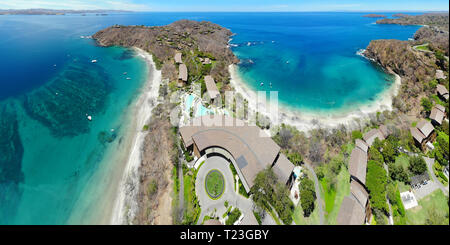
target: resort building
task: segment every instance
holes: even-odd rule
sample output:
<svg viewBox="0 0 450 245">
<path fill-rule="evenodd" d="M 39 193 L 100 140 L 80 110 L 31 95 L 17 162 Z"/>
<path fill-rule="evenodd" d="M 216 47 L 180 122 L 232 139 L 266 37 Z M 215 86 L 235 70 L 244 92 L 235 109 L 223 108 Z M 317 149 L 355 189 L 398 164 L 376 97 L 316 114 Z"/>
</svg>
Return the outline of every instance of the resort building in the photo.
<svg viewBox="0 0 450 245">
<path fill-rule="evenodd" d="M 367 143 L 359 139 L 355 139 L 355 147 L 352 151 L 349 160 L 348 168 L 350 173 L 350 195 L 345 197 L 338 214 L 337 223 L 341 225 L 361 225 L 370 220 L 371 212 L 369 201 L 369 195 L 365 186 L 368 156 L 367 154 L 369 147 Z M 368 140 L 372 143 L 376 137 L 382 137 L 383 140 L 385 135 L 387 135 L 387 128 L 383 127 L 383 129 L 372 130 L 366 134 Z"/>
<path fill-rule="evenodd" d="M 174 59 L 175 59 L 175 63 L 177 64 L 181 64 L 183 63 L 182 58 L 182 54 L 178 52 L 177 54 L 176 52 Z"/>
<path fill-rule="evenodd" d="M 436 104 L 431 111 L 429 118 L 431 119 L 433 124 L 436 125 L 441 125 L 443 120 L 445 116 L 445 107 L 439 104 Z"/>
<path fill-rule="evenodd" d="M 368 146 L 371 146 L 377 137 L 380 140 L 384 140 L 389 134 L 389 132 L 386 126 L 384 125 L 380 125 L 378 129 L 373 129 L 366 133 L 363 137 Z"/>
<path fill-rule="evenodd" d="M 217 100 L 220 96 L 220 93 L 218 89 L 212 76 L 208 75 L 209 76 L 205 76 L 204 80 L 206 85 L 207 92 L 209 96 L 211 103 L 212 103 Z"/>
<path fill-rule="evenodd" d="M 435 75 L 436 79 L 445 79 L 446 77 L 443 71 L 441 70 L 436 70 L 436 74 Z"/>
<path fill-rule="evenodd" d="M 360 139 L 356 139 L 355 142 L 355 146 L 360 149 L 366 153 L 367 153 L 369 145 L 368 147 L 367 143 Z"/>
<path fill-rule="evenodd" d="M 370 220 L 371 212 L 369 201 L 369 195 L 365 187 L 358 182 L 351 179 L 350 184 L 350 195 L 345 197 L 338 214 L 337 223 L 340 225 L 361 225 Z"/>
<path fill-rule="evenodd" d="M 355 147 L 352 151 L 350 157 L 348 166 L 351 177 L 351 179 L 353 179 L 359 182 L 364 185 L 365 185 L 366 176 L 367 160 L 367 152 L 365 152 L 358 147 Z"/>
<path fill-rule="evenodd" d="M 348 195 L 350 196 L 345 196 L 341 205 L 337 218 L 337 224 L 340 225 L 361 225 L 365 223 L 366 217 L 365 209 L 363 208 L 353 195 Z"/>
<path fill-rule="evenodd" d="M 185 64 L 180 64 L 179 67 L 178 85 L 179 86 L 184 86 L 186 83 L 188 79 L 188 73 L 187 68 Z"/>
<path fill-rule="evenodd" d="M 424 119 L 422 119 L 419 123 L 418 122 L 416 127 L 414 127 L 410 128 L 410 130 L 411 134 L 414 139 L 417 146 L 424 150 L 426 149 L 426 145 L 428 141 L 433 141 L 436 136 L 433 125 L 428 121 Z"/>
<path fill-rule="evenodd" d="M 446 89 L 444 85 L 438 84 L 436 88 L 437 90 L 438 95 L 442 98 L 446 100 L 450 99 L 449 98 L 449 93 L 447 89 Z"/>
<path fill-rule="evenodd" d="M 279 181 L 290 186 L 294 178 L 293 173 L 294 166 L 280 151 L 281 148 L 267 135 L 258 126 L 251 126 L 238 119 L 222 115 L 208 115 L 200 117 L 194 118 L 188 126 L 183 126 L 179 130 L 185 148 L 193 153 L 197 159 L 204 156 L 208 157 L 216 155 L 223 157 L 234 166 L 240 179 L 246 191 L 249 192 L 254 183 L 254 179 L 258 173 L 268 167 L 272 168 Z"/>
</svg>

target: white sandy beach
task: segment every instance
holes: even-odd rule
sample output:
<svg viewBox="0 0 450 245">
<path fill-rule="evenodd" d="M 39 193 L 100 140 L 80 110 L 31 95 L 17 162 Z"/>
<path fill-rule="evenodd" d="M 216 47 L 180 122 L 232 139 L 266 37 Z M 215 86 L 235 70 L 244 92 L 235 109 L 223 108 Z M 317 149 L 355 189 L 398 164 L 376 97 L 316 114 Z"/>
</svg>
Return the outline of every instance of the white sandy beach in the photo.
<svg viewBox="0 0 450 245">
<path fill-rule="evenodd" d="M 369 114 L 378 112 L 376 111 L 392 110 L 392 100 L 398 93 L 401 83 L 401 78 L 395 73 L 395 80 L 391 87 L 377 96 L 377 100 L 368 104 L 346 111 L 338 111 L 330 114 L 308 112 L 295 108 L 290 108 L 284 105 L 279 104 L 278 113 L 278 123 L 271 122 L 277 125 L 281 125 L 283 123 L 297 127 L 299 130 L 307 132 L 317 127 L 328 128 L 334 128 L 344 124 L 349 129 L 358 127 L 356 119 L 363 120 L 368 118 Z M 229 65 L 229 71 L 231 76 L 231 80 L 230 82 L 237 92 L 241 94 L 249 101 L 254 101 L 251 94 L 255 92 L 247 86 L 238 73 L 238 67 L 235 65 Z M 270 112 L 266 111 L 260 111 L 258 112 L 270 118 Z M 255 110 L 255 104 L 249 103 L 250 110 Z M 260 108 L 265 106 L 261 105 L 261 104 L 257 106 Z"/>
<path fill-rule="evenodd" d="M 124 169 L 122 178 L 119 186 L 117 195 L 111 216 L 110 224 L 127 224 L 133 220 L 137 207 L 136 196 L 138 193 L 139 184 L 138 175 L 138 170 L 141 160 L 141 149 L 145 138 L 145 134 L 142 130 L 143 126 L 147 123 L 150 118 L 152 109 L 157 105 L 157 99 L 159 95 L 159 89 L 161 82 L 161 71 L 157 71 L 151 55 L 140 49 L 135 48 L 139 56 L 145 60 L 149 68 L 149 78 L 143 88 L 140 96 L 136 102 L 134 110 L 133 131 L 134 134 L 130 151 L 129 152 L 129 156 Z"/>
<path fill-rule="evenodd" d="M 87 181 L 91 182 L 86 186 L 91 186 L 94 188 L 86 188 L 84 195 L 91 198 L 76 204 L 76 211 L 72 213 L 67 223 L 70 224 L 126 224 L 128 220 L 132 219 L 137 207 L 135 199 L 139 185 L 137 177 L 137 170 L 140 163 L 141 146 L 142 146 L 145 134 L 141 130 L 151 116 L 151 112 L 157 102 L 161 80 L 161 72 L 156 70 L 153 61 L 152 56 L 143 50 L 135 49 L 139 57 L 143 59 L 146 63 L 148 68 L 148 76 L 145 82 L 140 89 L 139 96 L 123 115 L 122 137 L 113 143 L 100 164 L 102 166 L 102 171 L 98 171 Z"/>
</svg>

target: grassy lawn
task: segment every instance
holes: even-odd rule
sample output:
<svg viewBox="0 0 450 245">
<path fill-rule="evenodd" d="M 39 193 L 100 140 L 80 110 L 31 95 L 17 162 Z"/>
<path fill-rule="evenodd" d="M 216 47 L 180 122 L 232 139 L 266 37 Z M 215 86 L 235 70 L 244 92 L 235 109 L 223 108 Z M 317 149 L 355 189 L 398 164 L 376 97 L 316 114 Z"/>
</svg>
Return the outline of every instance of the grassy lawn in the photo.
<svg viewBox="0 0 450 245">
<path fill-rule="evenodd" d="M 403 154 L 400 154 L 400 155 L 396 157 L 395 161 L 395 165 L 397 166 L 401 166 L 405 168 L 406 170 L 409 166 L 409 157 L 405 154 L 401 153 Z"/>
<path fill-rule="evenodd" d="M 319 181 L 323 190 L 323 198 L 325 202 L 325 210 L 328 214 L 332 211 L 336 195 L 336 191 L 332 189 L 327 189 L 328 184 L 328 180 L 325 178 Z"/>
<path fill-rule="evenodd" d="M 325 202 L 325 211 L 324 209 L 326 222 L 331 225 L 336 224 L 336 221 L 340 206 L 345 196 L 347 196 L 350 192 L 350 185 L 349 181 L 350 179 L 350 175 L 346 167 L 342 167 L 337 177 L 336 190 L 330 190 L 327 188 L 328 184 L 326 179 L 324 178 L 320 181 L 321 185 L 321 189 L 322 197 Z"/>
<path fill-rule="evenodd" d="M 419 201 L 419 206 L 411 209 L 406 210 L 406 223 L 409 225 L 421 225 L 425 224 L 427 217 L 429 217 L 429 211 L 433 209 L 440 210 L 443 214 L 448 213 L 449 207 L 447 202 L 447 198 L 442 190 L 438 189 L 429 195 L 420 200 Z M 448 217 L 447 219 L 447 226 L 448 224 Z"/>
<path fill-rule="evenodd" d="M 212 170 L 207 174 L 206 179 L 206 187 L 207 191 L 211 198 L 218 198 L 223 193 L 224 189 L 224 178 L 222 174 L 217 170 Z"/>
<path fill-rule="evenodd" d="M 402 182 L 398 181 L 395 182 L 397 183 L 400 193 L 405 192 L 410 190 L 410 186 Z"/>
<path fill-rule="evenodd" d="M 318 209 L 318 203 L 316 200 L 314 210 L 310 215 L 309 217 L 304 217 L 304 214 L 301 205 L 301 203 L 299 202 L 294 211 L 293 215 L 293 219 L 297 225 L 319 225 L 320 223 L 320 219 Z"/>
<path fill-rule="evenodd" d="M 428 46 L 428 44 L 423 44 L 425 45 L 416 46 L 416 49 L 419 50 L 427 51 L 431 51 Z"/>
<path fill-rule="evenodd" d="M 350 192 L 350 175 L 347 169 L 343 166 L 337 178 L 337 188 L 336 188 L 334 201 L 332 209 L 328 213 L 328 215 L 326 215 L 327 223 L 331 225 L 335 225 L 337 221 L 336 221 L 340 207 L 345 196 L 347 196 Z"/>
</svg>

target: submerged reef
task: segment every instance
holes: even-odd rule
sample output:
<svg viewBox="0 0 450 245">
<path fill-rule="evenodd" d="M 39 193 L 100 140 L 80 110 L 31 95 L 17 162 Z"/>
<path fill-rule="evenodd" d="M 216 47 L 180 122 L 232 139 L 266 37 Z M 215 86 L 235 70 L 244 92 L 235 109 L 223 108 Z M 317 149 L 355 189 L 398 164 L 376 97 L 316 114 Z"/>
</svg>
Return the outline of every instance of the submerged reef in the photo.
<svg viewBox="0 0 450 245">
<path fill-rule="evenodd" d="M 24 181 L 24 174 L 21 167 L 24 150 L 18 129 L 18 120 L 14 108 L 8 103 L 0 103 L 0 184 L 0 202 L 2 205 L 0 209 L 0 224 L 9 217 L 13 217 L 17 208 L 17 204 L 20 199 L 21 193 L 18 184 Z"/>
<path fill-rule="evenodd" d="M 53 80 L 47 85 L 25 96 L 23 103 L 25 110 L 30 117 L 37 120 L 47 127 L 55 137 L 75 136 L 81 134 L 89 132 L 90 122 L 86 117 L 91 114 L 95 120 L 95 115 L 102 113 L 105 107 L 107 101 L 107 97 L 112 88 L 107 75 L 103 69 L 97 65 L 79 64 L 71 64 L 67 67 Z"/>
</svg>

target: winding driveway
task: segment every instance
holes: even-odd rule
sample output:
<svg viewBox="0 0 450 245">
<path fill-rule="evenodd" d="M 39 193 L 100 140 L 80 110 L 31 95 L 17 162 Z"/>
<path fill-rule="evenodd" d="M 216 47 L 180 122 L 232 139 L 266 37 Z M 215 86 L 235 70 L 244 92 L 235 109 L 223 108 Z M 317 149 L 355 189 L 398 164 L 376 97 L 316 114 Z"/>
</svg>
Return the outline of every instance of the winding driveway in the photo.
<svg viewBox="0 0 450 245">
<path fill-rule="evenodd" d="M 449 186 L 444 186 L 436 177 L 434 173 L 433 166 L 435 159 L 426 157 L 424 157 L 424 159 L 427 165 L 428 170 L 430 173 L 432 179 L 444 193 L 444 194 L 448 196 L 449 194 Z"/>
<path fill-rule="evenodd" d="M 213 156 L 205 160 L 205 162 L 198 171 L 195 186 L 201 208 L 201 214 L 198 220 L 197 224 L 201 224 L 206 214 L 207 216 L 215 212 L 216 216 L 221 217 L 227 210 L 223 203 L 228 200 L 229 205 L 239 208 L 244 215 L 253 215 L 253 204 L 251 199 L 247 199 L 237 193 L 236 193 L 234 185 L 234 177 L 229 166 L 230 163 L 223 158 L 218 156 Z M 208 195 L 205 188 L 205 180 L 207 173 L 214 169 L 215 169 L 221 172 L 225 181 L 225 188 L 221 197 L 216 200 L 211 199 Z"/>
<path fill-rule="evenodd" d="M 324 221 L 323 202 L 324 204 L 322 197 L 321 198 L 320 184 L 316 174 L 313 168 L 309 163 L 305 161 L 305 165 L 308 170 L 313 174 L 315 189 L 317 199 L 318 203 L 319 210 L 320 225 L 324 225 Z"/>
</svg>

